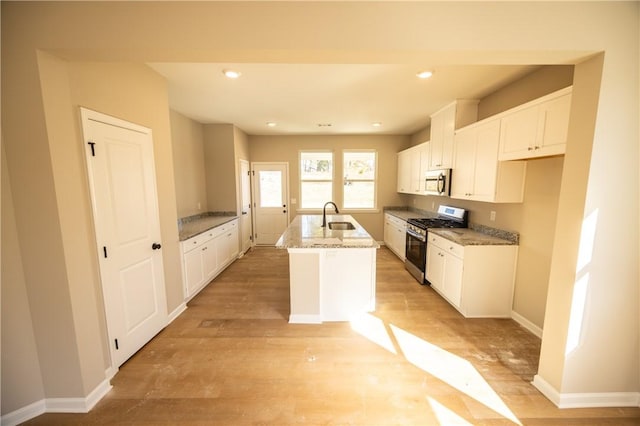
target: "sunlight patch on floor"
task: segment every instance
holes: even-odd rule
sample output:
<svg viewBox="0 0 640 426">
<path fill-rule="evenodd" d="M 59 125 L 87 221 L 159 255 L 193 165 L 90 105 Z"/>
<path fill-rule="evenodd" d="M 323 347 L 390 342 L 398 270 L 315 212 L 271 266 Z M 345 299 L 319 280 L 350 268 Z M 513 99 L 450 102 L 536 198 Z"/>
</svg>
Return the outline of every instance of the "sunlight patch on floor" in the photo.
<svg viewBox="0 0 640 426">
<path fill-rule="evenodd" d="M 431 407 L 434 414 L 438 420 L 440 425 L 453 426 L 473 426 L 473 424 L 467 421 L 456 413 L 443 405 L 431 397 L 427 397 L 427 400 Z"/>
<path fill-rule="evenodd" d="M 377 344 L 383 348 L 394 354 L 398 354 L 389 334 L 386 329 L 383 321 L 380 319 L 368 313 L 364 313 L 351 320 L 350 324 L 352 329 L 372 342 Z"/>
<path fill-rule="evenodd" d="M 470 362 L 395 326 L 389 325 L 404 355 L 409 362 L 430 374 L 445 382 L 456 389 L 483 404 L 516 424 L 521 425 L 518 419 Z"/>
</svg>

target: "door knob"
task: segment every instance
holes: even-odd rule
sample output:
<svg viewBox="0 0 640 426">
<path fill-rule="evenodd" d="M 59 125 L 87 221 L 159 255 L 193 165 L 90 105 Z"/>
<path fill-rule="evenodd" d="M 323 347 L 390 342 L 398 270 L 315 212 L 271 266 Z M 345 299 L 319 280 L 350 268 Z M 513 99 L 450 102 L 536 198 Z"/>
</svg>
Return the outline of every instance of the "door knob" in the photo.
<svg viewBox="0 0 640 426">
<path fill-rule="evenodd" d="M 161 244 L 157 243 L 153 243 L 152 245 L 152 249 L 155 250 L 157 250 L 161 248 Z"/>
</svg>

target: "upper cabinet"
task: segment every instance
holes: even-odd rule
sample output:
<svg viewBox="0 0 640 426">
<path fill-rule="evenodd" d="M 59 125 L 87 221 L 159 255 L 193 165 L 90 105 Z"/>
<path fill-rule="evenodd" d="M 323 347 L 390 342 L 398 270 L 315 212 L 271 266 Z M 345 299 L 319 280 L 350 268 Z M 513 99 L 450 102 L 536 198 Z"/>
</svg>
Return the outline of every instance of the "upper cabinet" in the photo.
<svg viewBox="0 0 640 426">
<path fill-rule="evenodd" d="M 510 110 L 501 117 L 500 145 L 499 160 L 518 160 L 546 156 L 561 155 L 565 153 L 568 125 L 570 110 L 572 87 L 567 87 Z"/>
<path fill-rule="evenodd" d="M 398 153 L 398 171 L 397 192 L 413 194 L 424 194 L 425 190 L 425 176 L 429 163 L 429 141 L 409 148 Z"/>
<path fill-rule="evenodd" d="M 500 203 L 515 203 L 523 201 L 526 166 L 526 162 L 520 161 L 502 162 L 498 161 L 498 153 L 501 122 L 497 119 L 482 121 L 459 130 L 455 133 L 455 151 L 451 192 L 451 198 Z"/>
<path fill-rule="evenodd" d="M 432 170 L 446 168 L 451 168 L 453 164 L 454 134 L 456 129 L 472 123 L 477 120 L 477 100 L 457 100 L 431 115 L 431 133 L 430 146 L 429 169 Z"/>
</svg>

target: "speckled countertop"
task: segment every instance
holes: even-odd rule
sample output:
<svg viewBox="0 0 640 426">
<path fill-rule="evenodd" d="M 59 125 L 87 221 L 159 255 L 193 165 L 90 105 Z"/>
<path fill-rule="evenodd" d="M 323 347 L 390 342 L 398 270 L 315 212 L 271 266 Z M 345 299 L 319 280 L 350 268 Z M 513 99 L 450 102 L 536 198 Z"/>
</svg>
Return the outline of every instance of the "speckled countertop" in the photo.
<svg viewBox="0 0 640 426">
<path fill-rule="evenodd" d="M 379 248 L 379 245 L 358 222 L 349 215 L 326 215 L 327 222 L 351 222 L 355 226 L 355 230 L 331 230 L 327 227 L 325 228 L 321 227 L 322 221 L 322 215 L 297 215 L 277 242 L 275 247 L 280 249 L 299 248 Z"/>
<path fill-rule="evenodd" d="M 461 245 L 519 245 L 519 233 L 489 227 L 479 224 L 469 223 L 469 228 L 455 228 L 454 230 L 447 228 L 430 228 L 428 231 Z M 406 221 L 411 218 L 418 218 L 437 217 L 437 213 L 408 207 L 385 207 L 384 212 L 392 215 Z"/>
<path fill-rule="evenodd" d="M 442 237 L 453 242 L 463 246 L 476 245 L 517 245 L 517 242 L 510 240 L 490 235 L 468 228 L 457 228 L 453 229 L 449 228 L 430 228 L 428 232 Z"/>
<path fill-rule="evenodd" d="M 389 208 L 385 208 L 383 213 L 388 213 L 405 221 L 411 218 L 416 218 L 437 217 L 437 214 L 432 212 L 421 210 L 411 210 L 407 208 L 396 208 L 393 207 Z"/>
<path fill-rule="evenodd" d="M 238 218 L 239 217 L 232 213 L 223 212 L 221 213 L 206 213 L 179 219 L 178 221 L 179 235 L 179 240 L 182 241 L 186 240 L 194 236 L 206 231 Z"/>
</svg>

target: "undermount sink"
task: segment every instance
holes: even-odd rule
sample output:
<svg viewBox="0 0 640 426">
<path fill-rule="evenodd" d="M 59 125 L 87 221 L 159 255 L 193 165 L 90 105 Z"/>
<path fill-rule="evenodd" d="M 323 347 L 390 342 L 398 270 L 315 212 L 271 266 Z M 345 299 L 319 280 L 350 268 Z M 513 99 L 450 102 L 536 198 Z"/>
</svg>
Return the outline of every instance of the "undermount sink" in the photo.
<svg viewBox="0 0 640 426">
<path fill-rule="evenodd" d="M 351 230 L 355 229 L 355 226 L 350 222 L 329 222 L 328 225 L 329 229 L 334 230 Z"/>
</svg>

